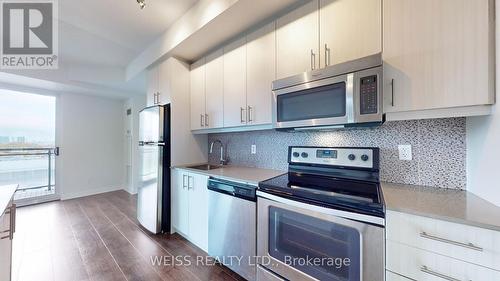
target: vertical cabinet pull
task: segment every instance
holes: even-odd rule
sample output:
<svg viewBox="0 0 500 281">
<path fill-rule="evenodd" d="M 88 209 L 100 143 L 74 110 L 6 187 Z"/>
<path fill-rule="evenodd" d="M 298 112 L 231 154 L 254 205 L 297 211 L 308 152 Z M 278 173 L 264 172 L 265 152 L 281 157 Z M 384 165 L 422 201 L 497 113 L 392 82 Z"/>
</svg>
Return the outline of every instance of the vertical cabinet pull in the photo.
<svg viewBox="0 0 500 281">
<path fill-rule="evenodd" d="M 188 176 L 188 184 L 187 186 L 188 190 L 193 188 L 194 184 L 194 178 L 192 176 Z"/>
<path fill-rule="evenodd" d="M 187 185 L 186 182 L 187 175 L 183 175 L 183 189 L 185 189 Z"/>
<path fill-rule="evenodd" d="M 207 114 L 205 114 L 205 126 L 208 127 L 209 127 L 209 115 Z"/>
<path fill-rule="evenodd" d="M 394 88 L 395 80 L 393 79 L 391 79 L 391 106 L 394 106 L 395 105 L 394 96 Z"/>
<path fill-rule="evenodd" d="M 254 121 L 253 118 L 253 113 L 252 115 L 253 109 L 253 107 L 252 106 L 248 106 L 248 122 L 250 122 Z"/>
<path fill-rule="evenodd" d="M 327 47 L 329 46 L 326 43 L 325 46 L 325 67 L 330 65 L 331 61 L 331 49 Z"/>
<path fill-rule="evenodd" d="M 245 117 L 244 114 L 245 109 L 244 107 L 240 107 L 240 122 L 242 123 L 246 123 Z"/>
<path fill-rule="evenodd" d="M 202 114 L 200 114 L 200 124 L 202 128 L 204 125 L 204 115 Z"/>
<path fill-rule="evenodd" d="M 160 92 L 157 92 L 156 96 L 157 94 L 157 96 L 156 100 L 158 105 L 159 103 L 160 105 Z"/>
<path fill-rule="evenodd" d="M 310 57 L 311 61 L 311 69 L 314 70 L 316 69 L 316 55 L 312 49 L 311 49 L 310 53 L 311 59 Z"/>
</svg>

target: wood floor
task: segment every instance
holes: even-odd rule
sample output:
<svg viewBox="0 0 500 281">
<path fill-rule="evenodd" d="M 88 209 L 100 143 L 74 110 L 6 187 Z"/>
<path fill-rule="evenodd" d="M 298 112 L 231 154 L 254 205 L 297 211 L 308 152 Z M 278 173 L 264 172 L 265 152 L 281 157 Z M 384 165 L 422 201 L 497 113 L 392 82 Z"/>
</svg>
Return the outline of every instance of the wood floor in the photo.
<svg viewBox="0 0 500 281">
<path fill-rule="evenodd" d="M 227 268 L 217 265 L 196 263 L 197 255 L 204 258 L 207 254 L 177 234 L 171 235 L 152 235 L 140 227 L 136 219 L 136 198 L 123 191 L 117 191 L 71 200 L 47 203 L 18 209 L 17 224 L 13 249 L 13 281 L 27 281 L 32 280 L 43 281 L 114 280 L 243 280 Z M 165 264 L 153 265 L 151 257 L 168 257 Z M 192 262 L 172 265 L 172 257 L 181 257 Z"/>
</svg>

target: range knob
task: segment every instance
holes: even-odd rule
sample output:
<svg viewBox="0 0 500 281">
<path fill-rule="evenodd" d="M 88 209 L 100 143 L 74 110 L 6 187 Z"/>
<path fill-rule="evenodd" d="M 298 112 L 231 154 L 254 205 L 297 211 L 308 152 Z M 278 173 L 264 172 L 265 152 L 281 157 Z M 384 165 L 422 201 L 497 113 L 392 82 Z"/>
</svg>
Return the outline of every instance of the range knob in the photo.
<svg viewBox="0 0 500 281">
<path fill-rule="evenodd" d="M 353 154 L 349 154 L 348 157 L 349 160 L 354 161 L 356 158 L 357 157 Z"/>
<path fill-rule="evenodd" d="M 301 155 L 303 158 L 307 158 L 308 157 L 308 153 L 304 152 L 302 152 Z"/>
<path fill-rule="evenodd" d="M 361 160 L 364 161 L 368 161 L 369 158 L 368 155 L 364 154 L 361 156 Z"/>
<path fill-rule="evenodd" d="M 300 156 L 301 155 L 297 152 L 293 152 L 293 157 L 297 157 L 296 158 Z"/>
</svg>

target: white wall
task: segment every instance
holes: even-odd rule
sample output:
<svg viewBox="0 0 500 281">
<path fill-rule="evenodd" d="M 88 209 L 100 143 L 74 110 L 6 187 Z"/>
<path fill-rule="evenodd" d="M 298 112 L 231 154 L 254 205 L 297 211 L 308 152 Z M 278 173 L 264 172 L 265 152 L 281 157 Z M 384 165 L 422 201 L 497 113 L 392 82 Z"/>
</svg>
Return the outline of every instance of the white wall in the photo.
<svg viewBox="0 0 500 281">
<path fill-rule="evenodd" d="M 467 189 L 481 197 L 499 206 L 500 206 L 500 183 L 499 179 L 500 169 L 500 107 L 498 104 L 500 95 L 499 93 L 500 75 L 500 61 L 499 57 L 500 51 L 500 22 L 496 21 L 496 89 L 497 105 L 494 106 L 492 115 L 488 116 L 467 118 Z M 499 15 L 500 9 L 500 0 L 496 0 L 496 14 Z"/>
<path fill-rule="evenodd" d="M 124 113 L 129 107 L 132 111 L 131 121 L 131 154 L 129 150 L 130 148 L 126 143 L 125 145 L 125 158 L 128 152 L 130 153 L 131 159 L 124 159 L 125 163 L 125 172 L 127 171 L 127 164 L 130 164 L 129 171 L 131 174 L 127 182 L 127 175 L 125 174 L 126 178 L 126 184 L 123 188 L 128 192 L 132 194 L 137 193 L 139 182 L 139 149 L 138 145 L 139 137 L 139 113 L 146 105 L 146 96 L 136 96 L 127 100 L 124 105 Z M 125 126 L 126 126 L 128 121 L 126 116 L 124 116 Z M 126 137 L 124 141 L 127 141 Z M 126 133 L 126 128 L 125 129 L 125 135 Z"/>
<path fill-rule="evenodd" d="M 124 120 L 123 101 L 91 96 L 72 94 L 62 94 L 58 97 L 56 119 L 56 143 L 61 149 L 61 154 L 56 161 L 56 185 L 59 190 L 62 199 L 67 199 L 115 190 L 123 188 L 124 182 L 124 171 L 123 167 L 124 159 Z"/>
</svg>

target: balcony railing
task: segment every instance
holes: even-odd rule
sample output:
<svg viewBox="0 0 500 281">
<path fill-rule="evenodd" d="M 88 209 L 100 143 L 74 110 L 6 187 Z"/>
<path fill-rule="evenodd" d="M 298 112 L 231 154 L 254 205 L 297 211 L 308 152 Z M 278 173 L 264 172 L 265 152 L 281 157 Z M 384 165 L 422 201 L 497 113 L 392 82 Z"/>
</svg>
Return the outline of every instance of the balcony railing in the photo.
<svg viewBox="0 0 500 281">
<path fill-rule="evenodd" d="M 31 148 L 4 148 L 0 149 L 0 185 L 19 184 L 19 190 L 26 190 L 41 189 L 49 191 L 53 190 L 55 186 L 55 157 L 58 153 L 58 148 L 39 148 L 33 147 Z"/>
</svg>

